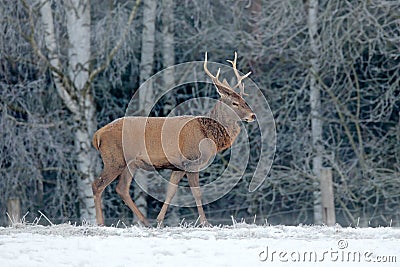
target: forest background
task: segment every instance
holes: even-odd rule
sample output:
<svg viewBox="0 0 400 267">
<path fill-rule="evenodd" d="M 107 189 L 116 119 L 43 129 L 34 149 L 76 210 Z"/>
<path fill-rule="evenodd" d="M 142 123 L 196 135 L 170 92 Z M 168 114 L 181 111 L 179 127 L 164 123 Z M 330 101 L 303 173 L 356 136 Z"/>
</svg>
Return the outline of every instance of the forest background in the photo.
<svg viewBox="0 0 400 267">
<path fill-rule="evenodd" d="M 34 221 L 42 211 L 53 223 L 94 221 L 94 210 L 90 183 L 101 171 L 101 161 L 91 142 L 92 135 L 98 128 L 124 115 L 131 97 L 143 82 L 160 70 L 180 63 L 203 60 L 206 50 L 214 62 L 222 62 L 233 57 L 233 51 L 239 51 L 239 70 L 252 72 L 251 77 L 266 96 L 274 116 L 277 134 L 277 147 L 270 175 L 256 192 L 247 191 L 252 173 L 245 173 L 242 180 L 223 198 L 204 207 L 210 222 L 214 224 L 226 224 L 242 218 L 248 222 L 297 225 L 302 224 L 321 223 L 319 181 L 321 169 L 332 168 L 336 220 L 340 225 L 375 226 L 400 225 L 400 32 L 400 1 L 362 0 L 331 1 L 327 0 L 298 0 L 195 1 L 183 0 L 107 1 L 69 0 L 65 1 L 27 0 L 10 1 L 0 0 L 0 225 L 7 225 L 6 207 L 9 199 L 18 199 L 26 221 Z M 160 100 L 151 114 L 155 116 L 167 116 L 174 106 L 190 98 L 207 95 L 216 99 L 216 94 L 210 84 L 200 83 L 179 87 L 171 96 Z M 121 201 L 113 183 L 104 193 L 104 209 L 107 225 L 121 221 L 128 225 L 134 221 L 132 213 Z M 154 220 L 162 203 L 145 194 L 133 183 L 131 194 L 149 218 Z M 183 220 L 196 221 L 197 209 L 172 207 L 167 214 L 167 225 L 177 225 Z M 201 177 L 203 184 L 223 170 L 229 160 L 229 150 L 217 157 L 213 165 Z M 179 78 L 174 72 L 167 73 L 162 82 L 151 90 L 157 90 Z M 153 92 L 149 91 L 137 104 L 137 116 L 152 99 Z M 251 132 L 255 126 L 249 124 L 245 127 Z M 150 180 L 153 174 L 144 173 Z"/>
</svg>

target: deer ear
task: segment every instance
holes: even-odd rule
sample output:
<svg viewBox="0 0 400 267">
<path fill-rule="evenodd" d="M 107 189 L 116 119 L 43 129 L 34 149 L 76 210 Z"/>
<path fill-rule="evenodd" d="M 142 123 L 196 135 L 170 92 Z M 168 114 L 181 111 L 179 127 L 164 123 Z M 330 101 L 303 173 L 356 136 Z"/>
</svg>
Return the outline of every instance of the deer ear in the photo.
<svg viewBox="0 0 400 267">
<path fill-rule="evenodd" d="M 231 89 L 228 87 L 224 85 L 218 84 L 219 85 L 215 85 L 216 89 L 218 93 L 221 97 L 226 96 L 230 96 L 231 94 Z"/>
</svg>

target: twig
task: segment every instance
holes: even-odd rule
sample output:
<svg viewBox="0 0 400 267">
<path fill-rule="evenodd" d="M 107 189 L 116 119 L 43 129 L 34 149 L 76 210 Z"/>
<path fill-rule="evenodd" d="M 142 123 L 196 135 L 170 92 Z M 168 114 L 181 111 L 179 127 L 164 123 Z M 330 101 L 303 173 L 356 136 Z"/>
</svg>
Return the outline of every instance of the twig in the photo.
<svg viewBox="0 0 400 267">
<path fill-rule="evenodd" d="M 21 220 L 21 223 L 24 224 L 26 220 L 25 221 L 26 216 L 30 213 L 29 212 L 28 210 L 23 216 Z"/>
<path fill-rule="evenodd" d="M 237 223 L 232 214 L 231 217 L 232 223 L 234 228 L 236 228 L 236 225 Z"/>
<path fill-rule="evenodd" d="M 196 225 L 198 222 L 200 218 L 200 217 L 199 215 L 194 224 L 194 227 L 196 227 Z"/>
<path fill-rule="evenodd" d="M 184 228 L 183 225 L 183 224 L 185 220 L 185 218 L 183 218 L 179 224 L 179 226 Z"/>
<path fill-rule="evenodd" d="M 9 219 L 11 223 L 11 225 L 14 225 L 15 224 L 13 220 L 8 212 L 6 212 L 6 214 Z"/>
<path fill-rule="evenodd" d="M 121 47 L 129 31 L 130 27 L 131 24 L 136 14 L 136 12 L 140 4 L 141 0 L 136 0 L 136 2 L 130 14 L 127 24 L 125 25 L 125 29 L 122 35 L 115 46 L 113 48 L 107 56 L 105 62 L 97 68 L 91 72 L 89 77 L 87 81 L 84 86 L 83 90 L 85 91 L 89 89 L 92 82 L 96 76 L 107 68 L 114 57 L 118 51 Z"/>
<path fill-rule="evenodd" d="M 41 216 L 42 216 L 49 222 L 51 226 L 55 226 L 54 225 L 49 219 L 46 215 L 44 215 L 39 209 L 38 211 Z"/>
</svg>

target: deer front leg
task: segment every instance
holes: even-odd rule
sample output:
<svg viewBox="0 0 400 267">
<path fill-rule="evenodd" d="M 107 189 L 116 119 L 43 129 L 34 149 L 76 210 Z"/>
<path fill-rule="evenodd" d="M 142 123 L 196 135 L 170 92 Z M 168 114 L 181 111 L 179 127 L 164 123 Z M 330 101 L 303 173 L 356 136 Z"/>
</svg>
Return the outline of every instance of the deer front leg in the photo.
<svg viewBox="0 0 400 267">
<path fill-rule="evenodd" d="M 195 200 L 200 218 L 200 224 L 203 226 L 210 226 L 210 225 L 207 220 L 202 206 L 202 202 L 201 197 L 202 195 L 201 190 L 199 186 L 199 173 L 197 172 L 193 172 L 191 173 L 187 173 L 188 181 L 191 188 L 192 193 L 195 199 Z"/>
<path fill-rule="evenodd" d="M 165 201 L 157 218 L 158 227 L 162 227 L 162 226 L 167 209 L 177 190 L 178 186 L 178 184 L 185 174 L 185 172 L 183 171 L 172 171 L 170 179 L 167 190 L 166 198 Z"/>
<path fill-rule="evenodd" d="M 147 219 L 132 200 L 129 193 L 129 189 L 133 178 L 133 173 L 131 176 L 131 174 L 128 167 L 126 167 L 120 176 L 120 178 L 116 188 L 117 193 L 118 193 L 124 202 L 132 211 L 145 226 L 150 227 L 150 225 Z"/>
</svg>

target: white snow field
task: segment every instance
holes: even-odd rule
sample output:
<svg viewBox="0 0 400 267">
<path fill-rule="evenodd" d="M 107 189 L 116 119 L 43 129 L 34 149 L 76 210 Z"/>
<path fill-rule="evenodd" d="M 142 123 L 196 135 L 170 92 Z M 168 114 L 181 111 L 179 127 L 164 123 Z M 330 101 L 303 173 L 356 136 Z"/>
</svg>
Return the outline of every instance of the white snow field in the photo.
<svg viewBox="0 0 400 267">
<path fill-rule="evenodd" d="M 400 228 L 350 228 L 318 226 L 259 226 L 242 224 L 226 227 L 198 228 L 194 227 L 168 227 L 160 229 L 154 228 L 131 227 L 123 228 L 88 226 L 74 226 L 67 224 L 51 226 L 35 226 L 21 225 L 12 227 L 0 228 L 0 267 L 17 266 L 149 266 L 238 266 L 242 267 L 261 266 L 400 266 Z"/>
</svg>

